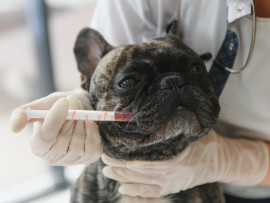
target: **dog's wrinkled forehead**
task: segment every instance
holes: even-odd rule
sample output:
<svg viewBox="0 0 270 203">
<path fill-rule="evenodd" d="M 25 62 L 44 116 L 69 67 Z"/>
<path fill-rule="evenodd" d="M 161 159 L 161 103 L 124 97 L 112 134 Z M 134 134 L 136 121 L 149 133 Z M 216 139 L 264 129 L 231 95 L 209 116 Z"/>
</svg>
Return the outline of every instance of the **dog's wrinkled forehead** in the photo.
<svg viewBox="0 0 270 203">
<path fill-rule="evenodd" d="M 81 85 L 85 90 L 89 91 L 93 79 L 100 77 L 99 79 L 105 79 L 104 84 L 109 80 L 115 77 L 115 73 L 126 71 L 132 72 L 135 68 L 137 73 L 144 75 L 145 71 L 149 71 L 157 73 L 165 73 L 169 72 L 174 73 L 179 73 L 187 71 L 195 64 L 205 68 L 205 67 L 199 56 L 188 47 L 175 35 L 170 33 L 165 37 L 155 39 L 149 42 L 135 45 L 126 45 L 118 47 L 113 47 L 104 39 L 100 33 L 90 28 L 85 28 L 80 31 L 76 40 L 74 50 L 78 68 L 81 74 Z M 96 81 L 96 84 L 101 84 L 101 82 Z"/>
<path fill-rule="evenodd" d="M 97 67 L 94 75 L 100 77 L 100 75 L 108 76 L 108 78 L 112 78 L 116 74 L 122 71 L 136 69 L 137 71 L 140 69 L 152 69 L 156 72 L 180 72 L 191 65 L 190 64 L 197 60 L 199 63 L 203 63 L 198 55 L 192 50 L 176 38 L 177 37 L 171 37 L 161 38 L 155 39 L 149 42 L 136 45 L 125 45 L 114 49 L 101 59 Z M 114 67 L 113 69 L 108 67 Z"/>
</svg>

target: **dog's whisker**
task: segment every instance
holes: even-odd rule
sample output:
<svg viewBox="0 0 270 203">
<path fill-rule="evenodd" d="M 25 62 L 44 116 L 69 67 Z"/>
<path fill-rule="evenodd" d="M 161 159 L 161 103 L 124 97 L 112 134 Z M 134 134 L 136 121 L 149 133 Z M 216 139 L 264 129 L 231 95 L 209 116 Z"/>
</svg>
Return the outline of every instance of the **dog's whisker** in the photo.
<svg viewBox="0 0 270 203">
<path fill-rule="evenodd" d="M 128 128 L 130 123 L 133 122 L 133 121 L 138 115 L 142 113 L 142 111 L 137 113 L 136 113 L 127 124 L 126 126 L 126 130 Z"/>
</svg>

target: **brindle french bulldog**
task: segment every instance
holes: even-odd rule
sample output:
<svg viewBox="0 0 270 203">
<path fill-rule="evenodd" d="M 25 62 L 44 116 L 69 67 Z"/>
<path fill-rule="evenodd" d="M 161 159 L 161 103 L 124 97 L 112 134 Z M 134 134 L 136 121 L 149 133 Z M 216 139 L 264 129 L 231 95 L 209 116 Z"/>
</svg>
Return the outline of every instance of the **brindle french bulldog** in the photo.
<svg viewBox="0 0 270 203">
<path fill-rule="evenodd" d="M 189 144 L 205 135 L 213 126 L 217 119 L 220 109 L 216 94 L 203 62 L 197 54 L 179 40 L 177 36 L 171 33 L 165 37 L 155 39 L 149 42 L 135 45 L 126 45 L 118 47 L 113 47 L 107 43 L 101 35 L 93 29 L 85 28 L 79 34 L 76 41 L 74 50 L 82 81 L 82 87 L 89 92 L 90 100 L 94 109 L 99 110 L 121 111 L 132 112 L 137 122 L 98 122 L 99 128 L 104 145 L 104 153 L 116 159 L 123 160 L 167 160 L 182 152 Z M 76 203 L 88 202 L 93 203 L 114 203 L 123 202 L 122 196 L 118 192 L 119 182 L 107 178 L 101 173 L 104 164 L 101 160 L 87 166 L 73 187 L 71 202 Z M 224 202 L 222 192 L 217 182 L 200 186 L 174 194 L 165 196 L 153 202 L 164 202 L 173 203 L 188 202 L 192 203 L 199 202 L 208 203 Z"/>
</svg>

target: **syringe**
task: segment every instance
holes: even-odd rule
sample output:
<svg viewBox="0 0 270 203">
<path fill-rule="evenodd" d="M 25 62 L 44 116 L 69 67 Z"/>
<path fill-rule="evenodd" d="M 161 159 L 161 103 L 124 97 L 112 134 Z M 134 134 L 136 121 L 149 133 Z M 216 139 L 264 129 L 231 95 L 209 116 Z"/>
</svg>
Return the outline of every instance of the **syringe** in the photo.
<svg viewBox="0 0 270 203">
<path fill-rule="evenodd" d="M 68 110 L 68 114 L 66 120 L 84 120 L 103 121 L 115 121 L 126 122 L 135 121 L 135 119 L 132 119 L 133 117 L 131 112 L 117 111 L 103 111 L 85 110 Z M 27 112 L 27 120 L 34 119 L 44 119 L 48 113 L 50 111 L 46 110 L 35 110 L 27 109 L 26 114 Z"/>
</svg>

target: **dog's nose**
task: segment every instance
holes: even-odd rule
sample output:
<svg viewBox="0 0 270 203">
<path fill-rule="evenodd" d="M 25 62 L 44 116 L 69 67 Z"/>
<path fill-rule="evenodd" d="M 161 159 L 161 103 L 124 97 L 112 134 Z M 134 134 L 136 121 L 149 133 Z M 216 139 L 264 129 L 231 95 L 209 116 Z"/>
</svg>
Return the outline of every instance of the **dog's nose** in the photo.
<svg viewBox="0 0 270 203">
<path fill-rule="evenodd" d="M 176 75 L 173 75 L 169 76 L 163 77 L 160 83 L 160 87 L 162 90 L 169 89 L 173 89 L 178 88 L 182 86 L 183 86 L 184 82 L 182 78 L 180 76 Z"/>
</svg>

